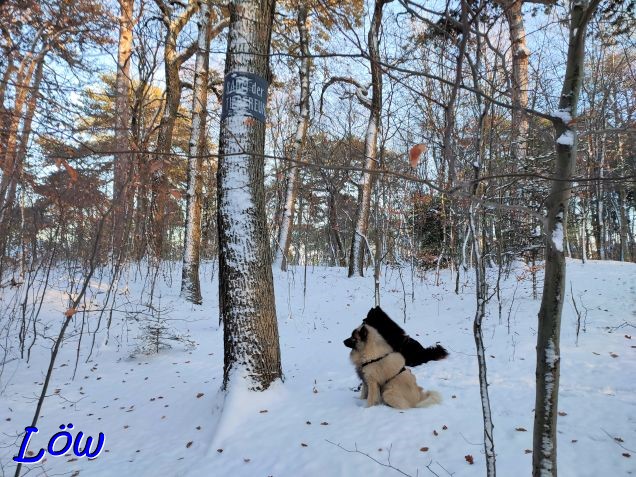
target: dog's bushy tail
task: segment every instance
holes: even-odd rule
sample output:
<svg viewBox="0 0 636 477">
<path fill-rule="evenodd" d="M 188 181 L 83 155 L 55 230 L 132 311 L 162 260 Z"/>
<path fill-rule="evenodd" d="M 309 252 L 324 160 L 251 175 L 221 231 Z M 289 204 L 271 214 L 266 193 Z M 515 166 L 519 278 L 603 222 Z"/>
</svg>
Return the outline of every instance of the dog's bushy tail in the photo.
<svg viewBox="0 0 636 477">
<path fill-rule="evenodd" d="M 442 346 L 438 344 L 438 345 L 425 348 L 422 353 L 422 358 L 424 363 L 431 361 L 435 361 L 439 360 L 444 359 L 448 356 L 447 350 Z"/>
<path fill-rule="evenodd" d="M 434 405 L 439 404 L 443 401 L 441 395 L 439 392 L 430 390 L 431 391 L 421 391 L 422 398 L 420 402 L 415 406 L 418 408 L 425 408 Z"/>
<path fill-rule="evenodd" d="M 409 337 L 408 338 L 400 350 L 404 357 L 405 357 L 406 365 L 412 367 L 431 361 L 436 361 L 444 359 L 448 356 L 448 352 L 443 346 L 439 345 L 432 346 L 425 348 L 421 346 L 418 342 Z"/>
</svg>

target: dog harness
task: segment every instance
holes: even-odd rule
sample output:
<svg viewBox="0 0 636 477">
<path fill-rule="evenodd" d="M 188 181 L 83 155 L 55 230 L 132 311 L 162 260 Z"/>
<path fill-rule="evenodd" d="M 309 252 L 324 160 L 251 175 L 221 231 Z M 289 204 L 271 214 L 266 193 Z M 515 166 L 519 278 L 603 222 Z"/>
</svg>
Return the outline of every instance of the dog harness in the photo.
<svg viewBox="0 0 636 477">
<path fill-rule="evenodd" d="M 362 368 L 368 365 L 379 361 L 383 359 L 392 353 L 388 353 L 384 355 L 375 359 L 368 361 L 362 364 L 361 367 Z"/>
<path fill-rule="evenodd" d="M 370 364 L 380 361 L 392 353 L 388 353 L 384 355 L 375 359 L 368 361 L 362 364 L 361 367 L 362 368 Z M 406 371 L 406 367 L 403 366 L 396 374 L 387 380 L 381 385 L 384 386 L 392 380 L 399 376 L 402 372 Z"/>
<path fill-rule="evenodd" d="M 386 381 L 385 382 L 382 386 L 384 386 L 401 374 L 402 372 L 406 371 L 406 367 L 402 367 L 400 371 L 392 377 Z"/>
</svg>

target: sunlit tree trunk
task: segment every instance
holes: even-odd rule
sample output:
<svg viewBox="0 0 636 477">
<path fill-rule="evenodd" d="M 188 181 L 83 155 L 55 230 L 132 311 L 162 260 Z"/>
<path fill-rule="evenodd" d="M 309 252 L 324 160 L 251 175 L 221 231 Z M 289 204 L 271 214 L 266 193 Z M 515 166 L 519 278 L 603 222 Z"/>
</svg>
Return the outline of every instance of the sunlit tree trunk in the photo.
<svg viewBox="0 0 636 477">
<path fill-rule="evenodd" d="M 586 27 L 600 0 L 585 1 L 579 0 L 572 3 L 569 40 L 565 77 L 559 103 L 558 120 L 554 121 L 556 140 L 556 161 L 553 181 L 549 195 L 546 201 L 547 213 L 545 235 L 545 277 L 541 305 L 538 317 L 535 415 L 533 441 L 533 477 L 557 476 L 557 429 L 558 395 L 560 371 L 560 339 L 561 317 L 565 290 L 565 279 L 566 267 L 564 251 L 564 232 L 567 225 L 568 202 L 571 194 L 571 180 L 576 160 L 576 138 L 571 119 L 576 116 L 577 106 L 583 75 Z"/>
<path fill-rule="evenodd" d="M 368 230 L 371 200 L 374 178 L 373 172 L 377 165 L 377 143 L 382 101 L 382 72 L 380 64 L 379 37 L 385 0 L 376 0 L 372 20 L 368 34 L 369 56 L 372 82 L 371 87 L 372 94 L 369 106 L 369 118 L 365 136 L 365 155 L 364 170 L 359 186 L 358 199 L 352 239 L 348 274 L 350 277 L 354 275 L 363 276 L 364 272 L 364 260 L 365 252 L 368 242 Z"/>
<path fill-rule="evenodd" d="M 523 163 L 526 156 L 528 128 L 528 116 L 524 109 L 528 107 L 528 64 L 529 52 L 526 40 L 526 34 L 522 12 L 523 0 L 504 2 L 504 10 L 508 25 L 511 44 L 512 56 L 511 98 L 513 107 L 511 129 L 511 154 L 512 164 L 516 167 Z"/>
<path fill-rule="evenodd" d="M 201 6 L 199 14 L 198 47 L 196 55 L 195 75 L 193 91 L 192 118 L 187 175 L 185 232 L 181 289 L 181 295 L 189 301 L 199 305 L 202 301 L 200 287 L 199 270 L 201 239 L 201 227 L 202 177 L 203 156 L 206 149 L 206 125 L 210 38 L 210 10 L 209 1 L 204 1 Z"/>
<path fill-rule="evenodd" d="M 26 105 L 23 123 L 15 156 L 14 177 L 10 182 L 5 201 L 5 208 L 8 212 L 13 208 L 16 195 L 18 181 L 22 175 L 32 129 L 32 125 L 36 110 L 40 93 L 40 88 L 43 75 L 44 60 L 38 62 L 34 73 L 33 80 Z M 6 224 L 0 221 L 0 227 L 5 227 L 6 231 Z M 5 217 L 1 213 L 0 217 Z"/>
<path fill-rule="evenodd" d="M 34 101 L 38 93 L 35 87 L 37 82 L 38 90 L 41 79 L 44 60 L 49 51 L 49 47 L 45 46 L 41 51 L 28 53 L 22 60 L 15 77 L 15 92 L 14 105 L 6 134 L 6 143 L 3 160 L 0 164 L 2 173 L 0 180 L 0 254 L 4 251 L 9 232 L 10 221 L 18 178 L 23 165 L 23 157 L 20 157 L 20 133 L 25 131 L 19 127 L 24 125 L 24 121 L 29 121 L 27 117 L 30 96 Z M 34 113 L 34 108 L 31 112 L 31 120 Z"/>
<path fill-rule="evenodd" d="M 271 258 L 265 212 L 264 159 L 265 123 L 250 113 L 250 98 L 241 87 L 232 98 L 232 107 L 229 107 L 229 92 L 232 78 L 246 83 L 248 76 L 256 83 L 270 80 L 269 53 L 275 0 L 235 0 L 230 3 L 230 28 L 225 68 L 226 84 L 223 95 L 225 115 L 221 122 L 219 151 L 218 184 L 219 277 L 220 312 L 224 327 L 224 385 L 245 385 L 252 390 L 264 390 L 275 380 L 281 377 L 280 353 L 272 275 Z"/>
<path fill-rule="evenodd" d="M 309 122 L 310 106 L 310 88 L 311 60 L 309 56 L 309 37 L 307 17 L 307 5 L 301 3 L 298 8 L 297 25 L 299 36 L 299 48 L 302 56 L 299 67 L 300 89 L 300 113 L 297 124 L 295 137 L 291 157 L 298 160 L 302 159 L 302 155 Z M 274 265 L 282 270 L 287 270 L 288 252 L 291 241 L 295 203 L 299 181 L 299 167 L 292 163 L 288 169 L 286 190 L 274 260 Z"/>
<path fill-rule="evenodd" d="M 155 0 L 162 13 L 162 18 L 166 31 L 164 39 L 164 70 L 166 87 L 165 92 L 165 106 L 159 126 L 155 160 L 159 166 L 154 168 L 152 179 L 152 215 L 153 219 L 152 244 L 153 254 L 158 258 L 162 256 L 166 231 L 165 222 L 166 209 L 169 198 L 169 186 L 165 170 L 170 162 L 174 130 L 181 100 L 182 86 L 179 73 L 182 64 L 190 58 L 196 51 L 197 43 L 193 43 L 179 53 L 177 46 L 177 42 L 179 35 L 192 16 L 198 11 L 200 4 L 197 0 L 190 0 L 183 12 L 173 20 L 173 9 L 163 0 Z"/>
<path fill-rule="evenodd" d="M 130 178 L 132 170 L 132 158 L 130 140 L 130 92 L 131 88 L 130 69 L 130 60 L 132 55 L 134 22 L 133 17 L 134 0 L 119 0 L 120 9 L 118 54 L 116 80 L 115 86 L 114 147 L 116 151 L 114 160 L 113 211 L 113 254 L 120 255 L 123 251 L 125 229 L 132 206 L 130 198 Z"/>
</svg>

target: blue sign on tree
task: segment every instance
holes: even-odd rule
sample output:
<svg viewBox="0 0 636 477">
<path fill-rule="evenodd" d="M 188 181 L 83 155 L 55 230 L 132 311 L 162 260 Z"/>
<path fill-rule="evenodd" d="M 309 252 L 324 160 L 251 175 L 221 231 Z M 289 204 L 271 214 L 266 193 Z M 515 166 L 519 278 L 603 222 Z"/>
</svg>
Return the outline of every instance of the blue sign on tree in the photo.
<svg viewBox="0 0 636 477">
<path fill-rule="evenodd" d="M 268 84 L 266 80 L 252 73 L 242 72 L 232 72 L 225 76 L 223 94 L 223 99 L 221 121 L 229 115 L 233 115 L 250 116 L 264 123 L 265 122 Z"/>
</svg>

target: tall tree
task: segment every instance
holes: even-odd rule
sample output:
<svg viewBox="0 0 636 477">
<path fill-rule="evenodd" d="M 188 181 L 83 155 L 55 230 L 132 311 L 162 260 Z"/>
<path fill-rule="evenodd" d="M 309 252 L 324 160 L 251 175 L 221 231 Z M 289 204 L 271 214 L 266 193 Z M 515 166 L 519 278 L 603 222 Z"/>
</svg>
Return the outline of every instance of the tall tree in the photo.
<svg viewBox="0 0 636 477">
<path fill-rule="evenodd" d="M 77 53 L 90 45 L 105 43 L 104 27 L 109 23 L 102 3 L 96 0 L 84 0 L 76 2 L 42 1 L 15 2 L 0 10 L 1 37 L 2 51 L 6 52 L 8 61 L 2 76 L 3 83 L 0 87 L 0 99 L 3 103 L 0 109 L 0 170 L 2 174 L 0 181 L 0 250 L 4 251 L 10 232 L 17 187 L 21 183 L 26 160 L 25 156 L 40 93 L 40 87 L 47 73 L 45 61 L 56 61 L 73 69 L 81 69 L 84 61 Z M 0 59 L 0 69 L 5 65 Z"/>
<path fill-rule="evenodd" d="M 566 266 L 564 248 L 564 233 L 567 228 L 567 213 L 572 184 L 572 176 L 576 161 L 576 135 L 572 125 L 577 112 L 577 107 L 583 76 L 586 28 L 600 0 L 577 0 L 572 3 L 570 16 L 569 41 L 564 82 L 561 93 L 557 115 L 554 121 L 556 158 L 554 177 L 546 203 L 547 211 L 545 235 L 545 272 L 542 299 L 538 318 L 535 415 L 533 441 L 533 477 L 557 476 L 557 429 L 558 395 L 560 371 L 560 333 L 563 302 L 566 291 L 565 286 Z"/>
<path fill-rule="evenodd" d="M 269 55 L 275 0 L 233 0 L 230 4 L 230 27 L 226 59 L 222 117 L 220 130 L 219 163 L 217 176 L 218 190 L 219 272 L 220 312 L 224 327 L 224 386 L 243 378 L 250 389 L 263 390 L 282 375 L 269 242 L 265 211 L 264 170 L 264 149 L 265 131 L 264 110 L 270 76 Z"/>
<path fill-rule="evenodd" d="M 165 104 L 162 117 L 159 126 L 159 131 L 156 148 L 156 167 L 152 178 L 153 236 L 152 248 L 155 257 L 161 257 L 165 234 L 165 216 L 169 193 L 168 181 L 164 170 L 169 163 L 175 125 L 180 105 L 182 90 L 183 89 L 179 74 L 181 66 L 196 52 L 198 43 L 194 41 L 182 50 L 178 50 L 178 37 L 200 6 L 200 0 L 190 0 L 180 12 L 168 2 L 164 0 L 154 0 L 161 12 L 161 19 L 165 29 L 164 47 L 165 93 Z M 183 8 L 181 3 L 173 2 Z"/>
<path fill-rule="evenodd" d="M 299 106 L 300 112 L 297 122 L 294 142 L 291 153 L 292 159 L 301 160 L 309 123 L 310 105 L 310 90 L 311 60 L 309 50 L 308 6 L 304 3 L 299 1 L 296 21 L 299 38 L 299 49 L 301 57 L 299 67 L 300 91 L 300 102 Z M 286 179 L 286 190 L 274 261 L 274 264 L 282 270 L 287 270 L 288 252 L 291 241 L 291 235 L 294 216 L 295 203 L 298 187 L 299 177 L 299 168 L 297 164 L 292 163 L 289 168 Z"/>
<path fill-rule="evenodd" d="M 364 276 L 364 260 L 365 252 L 368 242 L 367 238 L 370 212 L 370 208 L 374 177 L 373 171 L 377 168 L 377 145 L 382 103 L 382 73 L 379 48 L 381 27 L 384 5 L 393 0 L 375 0 L 373 15 L 368 34 L 368 45 L 371 74 L 371 97 L 370 101 L 365 102 L 369 110 L 369 118 L 365 138 L 365 152 L 364 171 L 359 185 L 358 202 L 354 224 L 354 228 L 351 245 L 349 267 L 348 273 L 350 277 L 354 275 Z"/>
<path fill-rule="evenodd" d="M 130 120 L 130 94 L 131 90 L 130 63 L 132 54 L 134 18 L 133 19 L 134 0 L 119 0 L 120 11 L 117 68 L 115 87 L 114 144 L 115 152 L 113 198 L 114 202 L 113 215 L 113 251 L 116 255 L 122 253 L 125 230 L 132 207 L 129 190 L 132 168 L 132 162 L 131 145 L 129 140 Z"/>
<path fill-rule="evenodd" d="M 511 46 L 511 64 L 512 68 L 510 85 L 511 89 L 512 111 L 511 134 L 511 157 L 514 167 L 522 164 L 526 157 L 529 122 L 526 110 L 528 106 L 528 69 L 530 52 L 527 45 L 525 25 L 522 10 L 524 3 L 545 4 L 553 4 L 556 0 L 496 0 L 503 7 L 508 27 Z"/>
<path fill-rule="evenodd" d="M 193 90 L 192 117 L 187 174 L 186 205 L 186 215 L 183 260 L 181 291 L 182 296 L 193 303 L 200 304 L 202 300 L 200 288 L 199 271 L 201 240 L 202 195 L 203 181 L 203 159 L 207 150 L 206 143 L 206 135 L 210 42 L 213 36 L 217 35 L 229 24 L 229 18 L 224 18 L 214 25 L 211 24 L 211 0 L 206 0 L 201 4 L 198 26 L 198 47 L 196 55 L 195 76 Z"/>
</svg>

